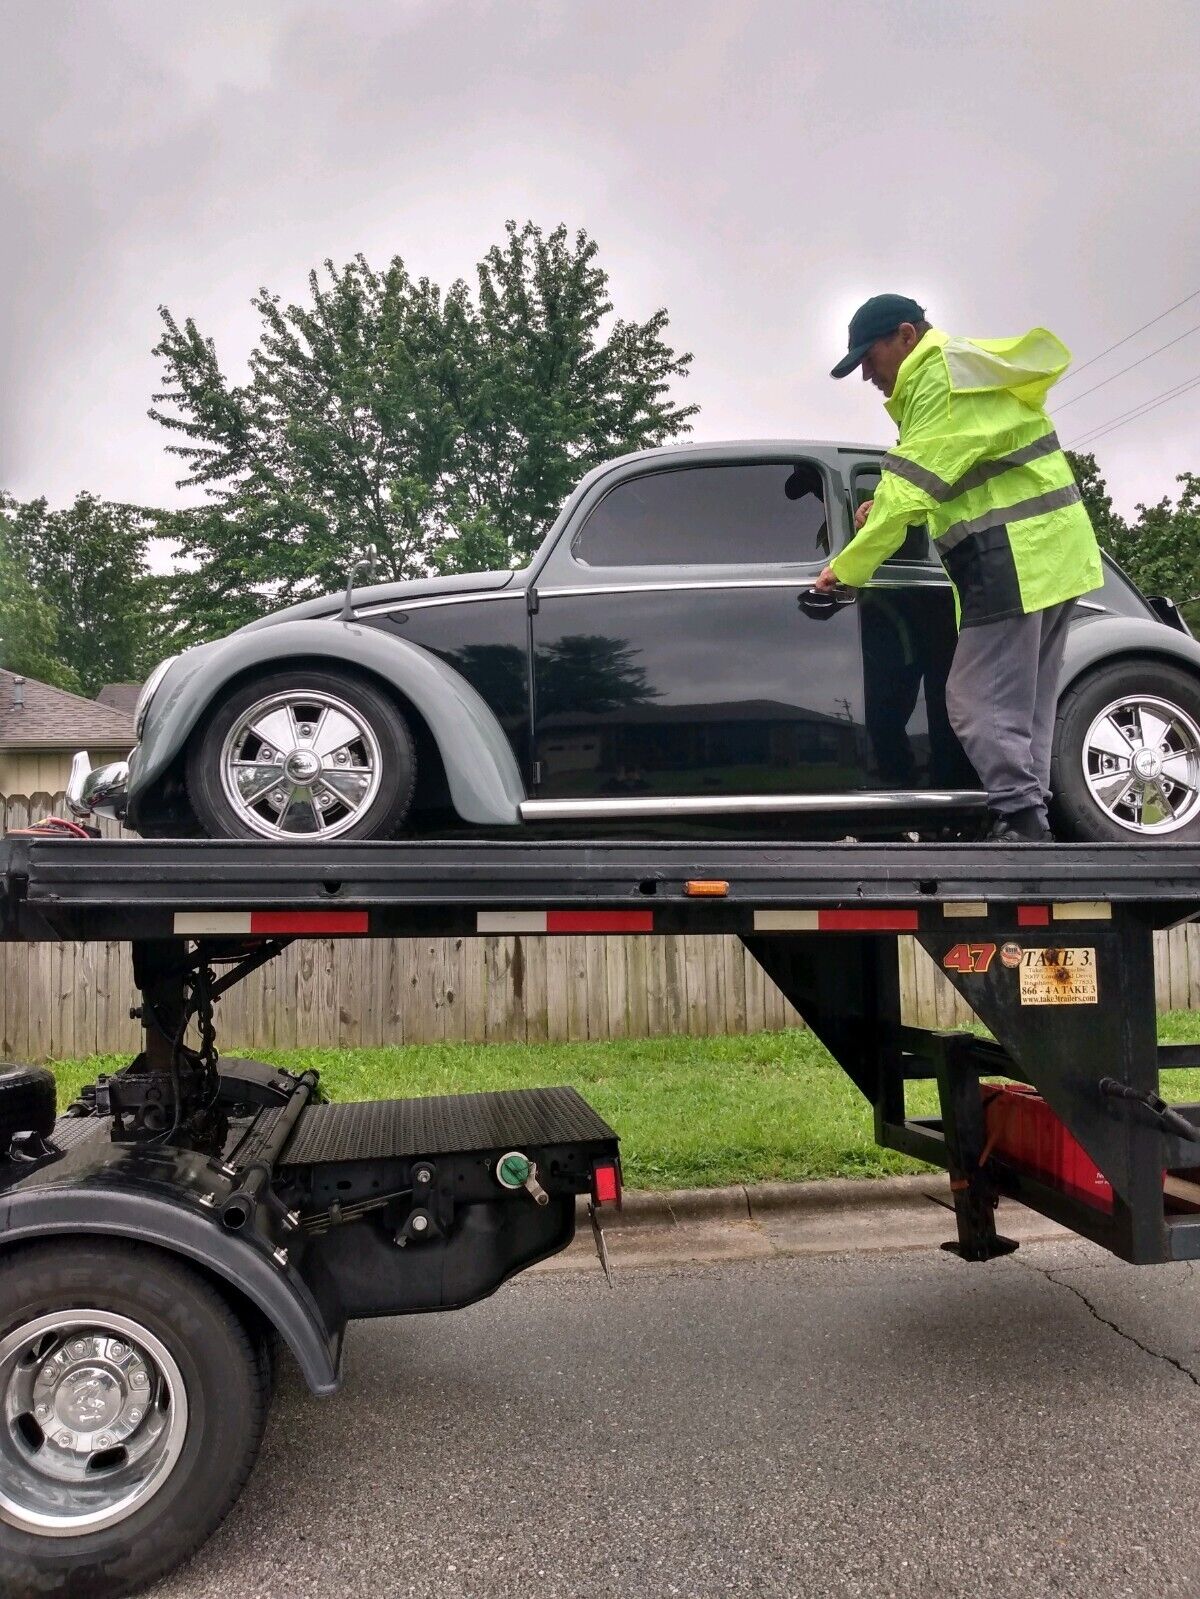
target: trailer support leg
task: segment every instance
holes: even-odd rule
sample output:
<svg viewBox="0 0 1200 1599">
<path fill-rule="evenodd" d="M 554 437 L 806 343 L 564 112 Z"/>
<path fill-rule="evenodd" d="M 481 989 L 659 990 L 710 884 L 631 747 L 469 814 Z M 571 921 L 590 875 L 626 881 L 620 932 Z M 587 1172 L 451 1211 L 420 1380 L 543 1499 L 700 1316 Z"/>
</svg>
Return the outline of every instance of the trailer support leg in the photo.
<svg viewBox="0 0 1200 1599">
<path fill-rule="evenodd" d="M 186 982 L 194 963 L 190 960 L 186 942 L 174 940 L 136 941 L 131 945 L 134 982 L 141 995 L 140 1016 L 144 1034 L 142 1061 L 146 1071 L 168 1074 L 172 1071 L 177 1053 L 176 1039 L 181 1039 L 187 1005 Z"/>
<path fill-rule="evenodd" d="M 1009 1254 L 1018 1247 L 1017 1243 L 996 1233 L 995 1214 L 998 1194 L 984 1167 L 986 1133 L 979 1075 L 964 1058 L 955 1037 L 930 1039 L 941 1106 L 942 1124 L 957 1226 L 957 1241 L 944 1244 L 943 1248 L 958 1254 L 966 1261 L 982 1262 Z"/>
</svg>

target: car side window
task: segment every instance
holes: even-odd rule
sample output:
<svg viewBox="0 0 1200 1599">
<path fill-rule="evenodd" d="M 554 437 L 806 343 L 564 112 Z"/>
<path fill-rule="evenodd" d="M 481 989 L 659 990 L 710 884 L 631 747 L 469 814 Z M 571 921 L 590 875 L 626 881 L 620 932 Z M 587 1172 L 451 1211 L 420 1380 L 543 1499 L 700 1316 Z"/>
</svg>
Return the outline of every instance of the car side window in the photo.
<svg viewBox="0 0 1200 1599">
<path fill-rule="evenodd" d="M 571 545 L 575 560 L 590 567 L 745 565 L 823 561 L 830 550 L 823 480 L 812 462 L 775 462 L 687 467 L 649 473 L 615 485 L 595 507 Z"/>
<path fill-rule="evenodd" d="M 926 524 L 909 525 L 904 542 L 883 564 L 888 565 L 894 563 L 940 565 L 931 543 Z M 852 499 L 855 512 L 864 503 L 873 498 L 881 478 L 881 472 L 873 467 L 855 469 L 852 479 Z"/>
</svg>

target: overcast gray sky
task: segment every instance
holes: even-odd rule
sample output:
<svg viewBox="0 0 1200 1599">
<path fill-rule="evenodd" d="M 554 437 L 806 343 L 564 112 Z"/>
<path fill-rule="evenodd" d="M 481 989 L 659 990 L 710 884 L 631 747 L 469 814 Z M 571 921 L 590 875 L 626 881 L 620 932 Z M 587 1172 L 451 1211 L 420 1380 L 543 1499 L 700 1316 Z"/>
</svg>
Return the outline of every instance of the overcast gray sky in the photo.
<svg viewBox="0 0 1200 1599">
<path fill-rule="evenodd" d="M 181 504 L 161 429 L 148 420 L 159 302 L 198 320 L 228 368 L 240 373 L 257 324 L 247 302 L 260 284 L 295 298 L 310 265 L 362 251 L 376 265 L 399 252 L 413 272 L 444 281 L 467 274 L 510 217 L 586 227 L 599 241 L 618 312 L 638 319 L 668 307 L 674 343 L 696 356 L 682 394 L 701 405 L 696 438 L 780 436 L 889 440 L 892 432 L 873 388 L 827 378 L 853 307 L 868 294 L 891 288 L 922 298 L 935 322 L 967 335 L 1007 335 L 1041 322 L 1061 334 L 1082 362 L 1200 286 L 1200 7 L 1192 0 L 999 0 L 839 0 L 339 0 L 0 0 L 0 488 L 61 503 L 83 487 L 109 498 Z M 1200 295 L 1061 390 L 1058 428 L 1065 442 L 1200 373 Z M 1200 469 L 1200 387 L 1094 445 L 1121 508 L 1173 491 L 1175 473 Z M 1178 345 L 1067 408 L 1065 401 L 1193 326 Z"/>
</svg>

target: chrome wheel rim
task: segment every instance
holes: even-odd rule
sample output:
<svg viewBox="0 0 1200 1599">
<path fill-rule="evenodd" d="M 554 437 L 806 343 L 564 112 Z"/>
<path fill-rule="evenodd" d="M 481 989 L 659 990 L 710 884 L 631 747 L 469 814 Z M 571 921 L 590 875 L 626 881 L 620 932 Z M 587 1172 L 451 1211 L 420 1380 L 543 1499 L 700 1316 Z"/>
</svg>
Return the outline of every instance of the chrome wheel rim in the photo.
<svg viewBox="0 0 1200 1599">
<path fill-rule="evenodd" d="M 109 1311 L 78 1309 L 38 1317 L 13 1330 L 0 1343 L 0 1392 L 4 1396 L 0 1440 L 0 1519 L 26 1531 L 47 1536 L 78 1536 L 112 1526 L 130 1516 L 162 1488 L 179 1459 L 188 1427 L 188 1402 L 180 1368 L 163 1343 L 142 1325 Z"/>
<path fill-rule="evenodd" d="M 1110 703 L 1093 721 L 1083 742 L 1083 768 L 1085 780 L 1094 802 L 1109 819 L 1127 831 L 1144 836 L 1166 834 L 1182 828 L 1200 812 L 1200 727 L 1183 709 L 1157 696 L 1133 695 Z"/>
<path fill-rule="evenodd" d="M 225 739 L 219 759 L 222 788 L 227 801 L 237 818 L 254 832 L 269 838 L 333 838 L 348 831 L 370 807 L 380 790 L 382 758 L 377 736 L 363 715 L 347 703 L 328 693 L 298 689 L 259 700 L 241 715 Z"/>
</svg>

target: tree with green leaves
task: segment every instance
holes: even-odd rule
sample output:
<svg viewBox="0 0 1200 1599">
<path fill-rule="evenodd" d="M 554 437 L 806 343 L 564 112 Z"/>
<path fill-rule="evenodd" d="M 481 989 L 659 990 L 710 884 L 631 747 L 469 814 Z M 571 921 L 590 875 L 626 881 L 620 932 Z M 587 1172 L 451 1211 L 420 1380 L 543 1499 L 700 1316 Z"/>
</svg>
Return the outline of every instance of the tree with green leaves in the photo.
<svg viewBox="0 0 1200 1599">
<path fill-rule="evenodd" d="M 613 320 L 606 276 L 589 235 L 508 223 L 505 238 L 479 263 L 474 293 L 461 279 L 444 292 L 427 278 L 413 279 L 399 256 L 378 272 L 362 257 L 309 274 L 307 303 L 286 305 L 264 288 L 252 302 L 262 322 L 245 383 L 235 384 L 222 370 L 213 341 L 163 307 L 160 344 L 166 386 L 150 414 L 174 435 L 170 447 L 187 464 L 183 485 L 204 489 L 208 504 L 164 524 L 193 568 L 182 589 L 202 634 L 210 636 L 279 604 L 337 588 L 368 544 L 377 547 L 382 578 L 522 564 L 571 487 L 592 465 L 625 451 L 659 444 L 687 429 L 696 407 L 674 404 L 670 385 L 687 374 L 691 358 L 666 344 L 667 313 L 660 309 L 644 322 Z"/>
<path fill-rule="evenodd" d="M 80 690 L 79 679 L 61 657 L 59 637 L 59 619 L 53 607 L 39 596 L 10 549 L 11 522 L 0 501 L 0 666 L 12 672 L 73 691 Z"/>
<path fill-rule="evenodd" d="M 1183 487 L 1174 505 L 1168 495 L 1151 506 L 1137 505 L 1137 518 L 1131 522 L 1117 514 L 1094 456 L 1067 452 L 1100 543 L 1145 594 L 1169 596 L 1182 606 L 1189 624 L 1200 628 L 1200 604 L 1190 603 L 1200 600 L 1200 475 L 1185 472 L 1176 479 Z"/>
<path fill-rule="evenodd" d="M 152 514 L 131 506 L 105 502 L 82 492 L 70 506 L 54 512 L 43 498 L 23 503 L 0 497 L 8 556 L 19 577 L 54 621 L 57 651 L 84 693 L 92 697 L 106 682 L 138 680 L 146 673 L 164 650 L 159 622 L 161 581 L 148 575 L 145 546 L 155 523 Z"/>
<path fill-rule="evenodd" d="M 1137 505 L 1137 519 L 1128 526 L 1112 553 L 1146 594 L 1169 596 L 1180 605 L 1189 624 L 1200 629 L 1200 593 L 1200 475 L 1184 472 L 1176 480 L 1182 487 L 1174 504 L 1167 495 L 1151 506 Z"/>
</svg>

